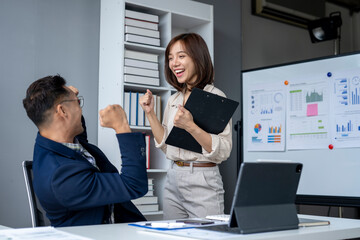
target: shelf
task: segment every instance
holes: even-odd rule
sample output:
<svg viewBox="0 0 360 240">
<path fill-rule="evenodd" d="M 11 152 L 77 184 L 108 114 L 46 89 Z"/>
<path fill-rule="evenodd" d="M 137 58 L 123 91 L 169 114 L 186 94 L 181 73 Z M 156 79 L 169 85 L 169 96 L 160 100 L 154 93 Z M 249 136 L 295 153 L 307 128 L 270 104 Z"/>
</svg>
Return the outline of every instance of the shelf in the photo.
<svg viewBox="0 0 360 240">
<path fill-rule="evenodd" d="M 211 20 L 209 19 L 201 18 L 193 16 L 185 16 L 187 15 L 173 13 L 172 15 L 172 19 L 173 27 L 178 28 L 178 27 L 186 29 L 190 29 L 206 24 L 211 22 Z"/>
<path fill-rule="evenodd" d="M 161 102 L 161 112 L 164 113 L 168 100 L 177 90 L 170 85 L 166 80 L 164 71 L 165 63 L 165 55 L 166 47 L 171 38 L 179 34 L 187 32 L 194 32 L 200 34 L 207 43 L 210 53 L 213 59 L 213 39 L 214 35 L 213 26 L 213 6 L 202 3 L 188 0 L 179 1 L 173 0 L 158 0 L 154 1 L 144 0 L 101 0 L 100 13 L 99 80 L 98 111 L 106 106 L 110 101 L 124 106 L 124 96 L 126 92 L 141 93 L 145 93 L 147 88 L 155 95 L 160 96 Z M 124 82 L 124 69 L 125 63 L 124 58 L 125 50 L 130 50 L 158 55 L 158 65 L 160 86 L 154 86 Z M 159 211 L 149 212 L 144 212 L 148 219 L 152 219 L 161 220 L 163 213 L 163 190 L 166 183 L 166 174 L 171 165 L 171 161 L 167 159 L 165 154 L 160 148 L 156 148 L 153 134 L 151 128 L 147 126 L 129 126 L 133 132 L 141 132 L 150 136 L 150 169 L 146 169 L 149 177 L 154 179 L 155 187 L 154 186 L 155 194 L 159 199 Z M 125 9 L 151 14 L 158 15 L 159 19 L 158 29 L 160 34 L 160 46 L 154 46 L 124 41 L 125 27 L 124 28 L 125 19 Z M 118 148 L 118 142 L 114 140 L 114 132 L 102 127 L 98 127 L 98 145 L 110 159 L 114 159 L 113 163 L 118 170 L 121 171 L 121 161 L 114 161 L 121 158 Z"/>
<path fill-rule="evenodd" d="M 163 211 L 158 211 L 154 212 L 143 212 L 141 213 L 145 216 L 150 215 L 162 215 L 163 213 Z"/>
<path fill-rule="evenodd" d="M 136 43 L 124 42 L 125 48 L 131 50 L 140 51 L 144 51 L 149 53 L 160 54 L 164 54 L 166 49 L 167 48 L 162 47 L 158 47 L 149 45 L 140 44 Z"/>
<path fill-rule="evenodd" d="M 151 131 L 151 127 L 141 126 L 136 126 L 130 125 L 130 128 L 133 130 L 138 130 L 147 131 Z"/>
<path fill-rule="evenodd" d="M 147 85 L 136 84 L 124 83 L 124 87 L 126 91 L 137 91 L 144 92 L 144 89 L 148 89 L 152 91 L 154 93 L 164 92 L 171 91 L 177 91 L 174 88 L 166 87 L 153 86 Z"/>
<path fill-rule="evenodd" d="M 147 169 L 147 172 L 150 173 L 167 173 L 167 169 Z"/>
</svg>

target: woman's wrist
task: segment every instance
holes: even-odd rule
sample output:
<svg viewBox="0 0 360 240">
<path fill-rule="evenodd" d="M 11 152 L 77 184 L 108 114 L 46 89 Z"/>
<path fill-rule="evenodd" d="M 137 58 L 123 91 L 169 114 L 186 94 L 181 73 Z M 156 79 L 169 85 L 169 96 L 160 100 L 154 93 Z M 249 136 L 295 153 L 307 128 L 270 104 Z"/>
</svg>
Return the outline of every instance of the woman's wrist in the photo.
<svg viewBox="0 0 360 240">
<path fill-rule="evenodd" d="M 151 112 L 145 113 L 146 116 L 149 120 L 153 118 L 156 118 L 156 114 L 155 114 L 154 110 L 149 111 Z"/>
<path fill-rule="evenodd" d="M 198 134 L 199 132 L 199 128 L 193 121 L 186 129 L 186 131 L 190 133 L 191 134 Z"/>
</svg>

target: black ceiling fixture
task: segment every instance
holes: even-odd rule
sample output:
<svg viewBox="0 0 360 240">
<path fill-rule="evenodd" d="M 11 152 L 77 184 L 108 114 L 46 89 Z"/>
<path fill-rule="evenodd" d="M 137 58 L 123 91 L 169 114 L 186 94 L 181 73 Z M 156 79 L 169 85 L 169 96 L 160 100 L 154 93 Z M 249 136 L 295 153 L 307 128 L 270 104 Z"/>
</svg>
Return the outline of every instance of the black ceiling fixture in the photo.
<svg viewBox="0 0 360 240">
<path fill-rule="evenodd" d="M 310 36 L 312 42 L 314 43 L 321 42 L 329 40 L 334 40 L 335 54 L 336 55 L 339 53 L 340 49 L 341 27 L 342 23 L 341 14 L 340 12 L 332 12 L 334 13 L 330 13 L 329 17 L 322 18 L 317 20 L 309 21 L 308 24 L 308 29 Z"/>
<path fill-rule="evenodd" d="M 342 24 L 341 13 L 339 12 L 332 12 L 334 13 L 330 13 L 329 17 L 327 17 L 312 21 L 309 21 L 308 25 L 308 29 L 310 34 L 311 40 L 314 43 L 319 42 L 336 39 L 340 37 L 340 32 L 339 30 Z"/>
</svg>

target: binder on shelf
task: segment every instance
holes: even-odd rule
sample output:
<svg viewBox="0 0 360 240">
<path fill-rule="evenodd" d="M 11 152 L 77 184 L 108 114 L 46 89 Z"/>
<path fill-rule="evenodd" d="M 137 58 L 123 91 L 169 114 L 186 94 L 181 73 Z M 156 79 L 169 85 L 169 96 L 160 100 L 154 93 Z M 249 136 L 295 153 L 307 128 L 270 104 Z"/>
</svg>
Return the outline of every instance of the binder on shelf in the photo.
<svg viewBox="0 0 360 240">
<path fill-rule="evenodd" d="M 161 39 L 148 37 L 137 35 L 126 33 L 125 36 L 125 41 L 130 42 L 138 43 L 143 44 L 156 46 L 160 46 L 160 40 Z"/>
<path fill-rule="evenodd" d="M 129 124 L 135 126 L 136 126 L 137 116 L 137 93 L 135 92 L 130 92 L 130 119 Z"/>
<path fill-rule="evenodd" d="M 200 128 L 209 133 L 218 134 L 222 132 L 230 120 L 239 103 L 230 99 L 208 92 L 195 88 L 194 87 L 184 107 L 192 114 L 194 121 Z M 181 128 L 173 127 L 165 142 L 167 144 L 188 150 L 199 153 L 202 153 L 202 146 L 194 139 L 190 133 Z"/>
<path fill-rule="evenodd" d="M 124 57 L 127 58 L 139 60 L 153 62 L 158 63 L 158 55 L 156 54 L 146 53 L 144 52 L 134 51 L 126 49 L 125 48 L 125 52 Z"/>
<path fill-rule="evenodd" d="M 146 93 L 132 92 L 124 92 L 124 95 L 123 108 L 127 116 L 127 119 L 129 123 L 129 125 L 134 126 L 145 126 L 147 120 L 145 120 L 145 113 L 139 103 L 139 99 Z M 150 148 L 149 146 L 147 154 L 150 155 Z M 151 144 L 150 143 L 150 139 L 147 143 Z M 145 136 L 148 137 L 150 138 L 150 136 Z M 156 100 L 156 96 L 155 94 L 155 98 Z M 155 111 L 156 113 L 156 108 Z"/>
<path fill-rule="evenodd" d="M 141 68 L 145 69 L 158 70 L 158 63 L 154 62 L 143 61 L 141 60 L 131 59 L 125 58 L 124 64 L 125 66 Z"/>
<path fill-rule="evenodd" d="M 146 151 L 146 168 L 149 169 L 150 167 L 150 137 L 149 135 L 145 135 Z"/>
<path fill-rule="evenodd" d="M 157 204 L 158 202 L 158 197 L 156 196 L 150 196 L 148 197 L 143 197 L 136 199 L 135 199 L 131 201 L 136 205 L 153 204 Z"/>
<path fill-rule="evenodd" d="M 123 107 L 124 110 L 126 114 L 129 125 L 130 123 L 130 93 L 128 92 L 124 92 Z"/>
<path fill-rule="evenodd" d="M 159 72 L 158 70 L 142 69 L 144 68 L 131 67 L 125 66 L 124 69 L 124 73 L 126 74 L 135 75 L 144 76 L 148 77 L 159 78 Z"/>
<path fill-rule="evenodd" d="M 144 36 L 148 37 L 155 38 L 159 39 L 160 37 L 160 32 L 158 30 L 154 30 L 142 28 L 131 26 L 125 26 L 125 33 L 127 33 L 131 34 Z"/>
<path fill-rule="evenodd" d="M 125 17 L 147 21 L 157 23 L 159 22 L 159 17 L 156 15 L 145 13 L 140 12 L 136 11 L 129 10 L 125 10 Z"/>
<path fill-rule="evenodd" d="M 125 21 L 125 26 L 133 26 L 143 28 L 154 30 L 158 31 L 158 24 L 156 23 L 144 21 L 128 18 L 126 16 Z"/>
<path fill-rule="evenodd" d="M 130 75 L 125 74 L 124 77 L 124 82 L 129 83 L 141 84 L 148 85 L 158 86 L 160 85 L 160 81 L 159 78 L 146 77 L 142 76 Z"/>
</svg>

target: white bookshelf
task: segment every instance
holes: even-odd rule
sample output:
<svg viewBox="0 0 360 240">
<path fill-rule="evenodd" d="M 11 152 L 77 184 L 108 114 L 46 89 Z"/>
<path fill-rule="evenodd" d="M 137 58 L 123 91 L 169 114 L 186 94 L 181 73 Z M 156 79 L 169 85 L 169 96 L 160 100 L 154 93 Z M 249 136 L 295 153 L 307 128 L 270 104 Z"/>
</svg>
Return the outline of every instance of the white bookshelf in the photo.
<svg viewBox="0 0 360 240">
<path fill-rule="evenodd" d="M 161 96 L 162 113 L 169 97 L 176 92 L 166 81 L 164 74 L 164 55 L 167 44 L 173 37 L 181 33 L 190 32 L 195 32 L 201 35 L 207 44 L 213 60 L 213 6 L 193 1 L 184 0 L 101 0 L 100 27 L 99 72 L 98 110 L 102 109 L 111 104 L 119 104 L 123 107 L 123 95 L 125 91 L 145 92 L 148 88 L 155 94 Z M 124 70 L 124 51 L 125 49 L 149 53 L 159 54 L 160 86 L 153 86 L 125 83 L 123 82 Z M 135 43 L 125 42 L 124 37 L 125 9 L 151 14 L 159 15 L 160 47 Z M 169 168 L 170 162 L 161 150 L 155 148 L 153 139 L 150 127 L 131 126 L 132 131 L 137 132 L 144 132 L 151 136 L 150 144 L 151 148 L 150 153 L 150 168 L 147 175 L 154 180 L 155 195 L 159 197 L 159 203 L 160 211 L 156 212 L 144 213 L 148 219 L 161 219 L 162 213 L 162 191 L 165 181 L 167 169 Z M 102 128 L 98 123 L 98 145 L 104 152 L 111 162 L 121 171 L 120 153 L 114 131 L 110 129 Z"/>
</svg>

